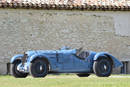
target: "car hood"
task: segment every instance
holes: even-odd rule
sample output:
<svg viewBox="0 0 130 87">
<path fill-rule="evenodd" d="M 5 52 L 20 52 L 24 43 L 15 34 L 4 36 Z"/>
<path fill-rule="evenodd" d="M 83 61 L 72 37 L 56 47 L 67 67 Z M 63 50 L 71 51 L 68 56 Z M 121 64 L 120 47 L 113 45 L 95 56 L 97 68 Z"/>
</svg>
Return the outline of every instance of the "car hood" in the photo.
<svg viewBox="0 0 130 87">
<path fill-rule="evenodd" d="M 43 54 L 50 55 L 58 53 L 75 53 L 77 51 L 75 49 L 71 49 L 69 50 L 38 50 L 28 51 L 25 53 L 29 56 L 31 56 L 35 54 Z"/>
<path fill-rule="evenodd" d="M 25 53 L 29 56 L 31 56 L 35 54 L 51 54 L 56 53 L 56 50 L 34 50 L 32 51 L 28 51 Z"/>
</svg>

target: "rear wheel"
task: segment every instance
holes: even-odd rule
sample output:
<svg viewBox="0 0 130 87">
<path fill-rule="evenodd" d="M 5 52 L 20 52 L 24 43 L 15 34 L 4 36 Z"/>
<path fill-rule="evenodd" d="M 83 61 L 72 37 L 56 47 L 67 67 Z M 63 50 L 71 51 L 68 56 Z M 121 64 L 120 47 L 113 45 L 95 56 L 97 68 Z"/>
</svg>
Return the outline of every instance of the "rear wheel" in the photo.
<svg viewBox="0 0 130 87">
<path fill-rule="evenodd" d="M 99 59 L 96 61 L 94 61 L 93 69 L 95 74 L 100 77 L 107 77 L 111 75 L 112 71 L 112 64 L 110 60 L 104 56 L 103 57 Z M 104 59 L 104 57 L 105 57 L 105 58 Z"/>
<path fill-rule="evenodd" d="M 82 77 L 87 77 L 91 74 L 84 73 L 86 74 L 77 74 L 77 76 Z"/>
<path fill-rule="evenodd" d="M 14 77 L 19 78 L 23 78 L 27 77 L 28 73 L 19 72 L 17 69 L 17 67 L 21 62 L 21 60 L 17 60 L 12 64 L 11 65 L 11 73 Z"/>
<path fill-rule="evenodd" d="M 45 77 L 48 73 L 48 65 L 46 61 L 41 59 L 37 59 L 33 61 L 30 66 L 30 74 L 34 77 Z"/>
</svg>

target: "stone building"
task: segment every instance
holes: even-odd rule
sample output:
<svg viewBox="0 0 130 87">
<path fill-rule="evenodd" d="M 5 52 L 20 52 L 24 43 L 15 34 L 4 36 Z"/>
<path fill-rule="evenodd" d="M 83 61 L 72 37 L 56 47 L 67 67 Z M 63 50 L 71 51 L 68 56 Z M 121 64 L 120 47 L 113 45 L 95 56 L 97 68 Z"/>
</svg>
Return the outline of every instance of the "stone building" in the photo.
<svg viewBox="0 0 130 87">
<path fill-rule="evenodd" d="M 97 52 L 101 51 L 105 51 L 110 53 L 116 57 L 123 62 L 124 66 L 114 71 L 114 73 L 130 73 L 130 17 L 130 0 L 0 0 L 0 74 L 7 74 L 9 70 L 9 62 L 12 56 L 16 54 L 20 54 L 27 50 L 52 49 L 58 49 L 64 45 L 69 46 L 73 48 L 84 47 L 84 49 L 92 50 Z"/>
</svg>

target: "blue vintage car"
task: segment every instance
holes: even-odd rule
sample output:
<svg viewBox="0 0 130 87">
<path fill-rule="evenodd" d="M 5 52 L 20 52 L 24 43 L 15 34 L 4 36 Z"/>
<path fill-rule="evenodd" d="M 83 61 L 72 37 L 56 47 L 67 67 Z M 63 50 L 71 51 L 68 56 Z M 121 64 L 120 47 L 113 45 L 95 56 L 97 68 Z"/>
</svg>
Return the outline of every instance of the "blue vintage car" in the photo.
<svg viewBox="0 0 130 87">
<path fill-rule="evenodd" d="M 59 50 L 44 50 L 28 51 L 23 54 L 19 54 L 12 57 L 11 60 L 11 72 L 13 76 L 19 78 L 23 78 L 28 76 L 28 74 L 30 74 L 34 77 L 45 77 L 47 74 L 52 73 L 75 73 L 80 77 L 86 77 L 93 73 L 100 77 L 107 77 L 111 75 L 113 67 L 114 68 L 121 67 L 122 65 L 122 63 L 115 58 L 115 57 L 110 54 L 106 52 L 100 52 L 86 51 L 81 48 L 77 49 L 71 49 L 67 47 L 64 47 Z"/>
</svg>

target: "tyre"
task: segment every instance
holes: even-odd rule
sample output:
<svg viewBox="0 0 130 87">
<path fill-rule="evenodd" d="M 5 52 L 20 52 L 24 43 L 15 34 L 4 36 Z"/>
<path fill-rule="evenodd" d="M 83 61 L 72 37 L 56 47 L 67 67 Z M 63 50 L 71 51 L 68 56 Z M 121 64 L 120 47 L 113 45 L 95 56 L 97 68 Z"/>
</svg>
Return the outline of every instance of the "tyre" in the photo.
<svg viewBox="0 0 130 87">
<path fill-rule="evenodd" d="M 95 74 L 100 77 L 107 77 L 111 75 L 112 71 L 112 64 L 110 60 L 110 59 L 107 58 L 103 56 L 104 57 L 97 59 L 99 60 L 94 61 L 93 68 Z"/>
<path fill-rule="evenodd" d="M 37 59 L 33 61 L 30 66 L 30 73 L 33 77 L 37 77 L 37 78 L 41 77 L 45 77 L 48 73 L 48 64 L 45 60 L 39 59 Z"/>
<path fill-rule="evenodd" d="M 84 73 L 86 74 L 77 74 L 77 76 L 82 77 L 87 77 L 91 74 Z"/>
<path fill-rule="evenodd" d="M 17 60 L 12 64 L 11 65 L 11 73 L 14 77 L 19 78 L 24 78 L 28 76 L 28 73 L 19 72 L 17 69 L 17 67 L 21 62 L 21 60 Z"/>
</svg>

